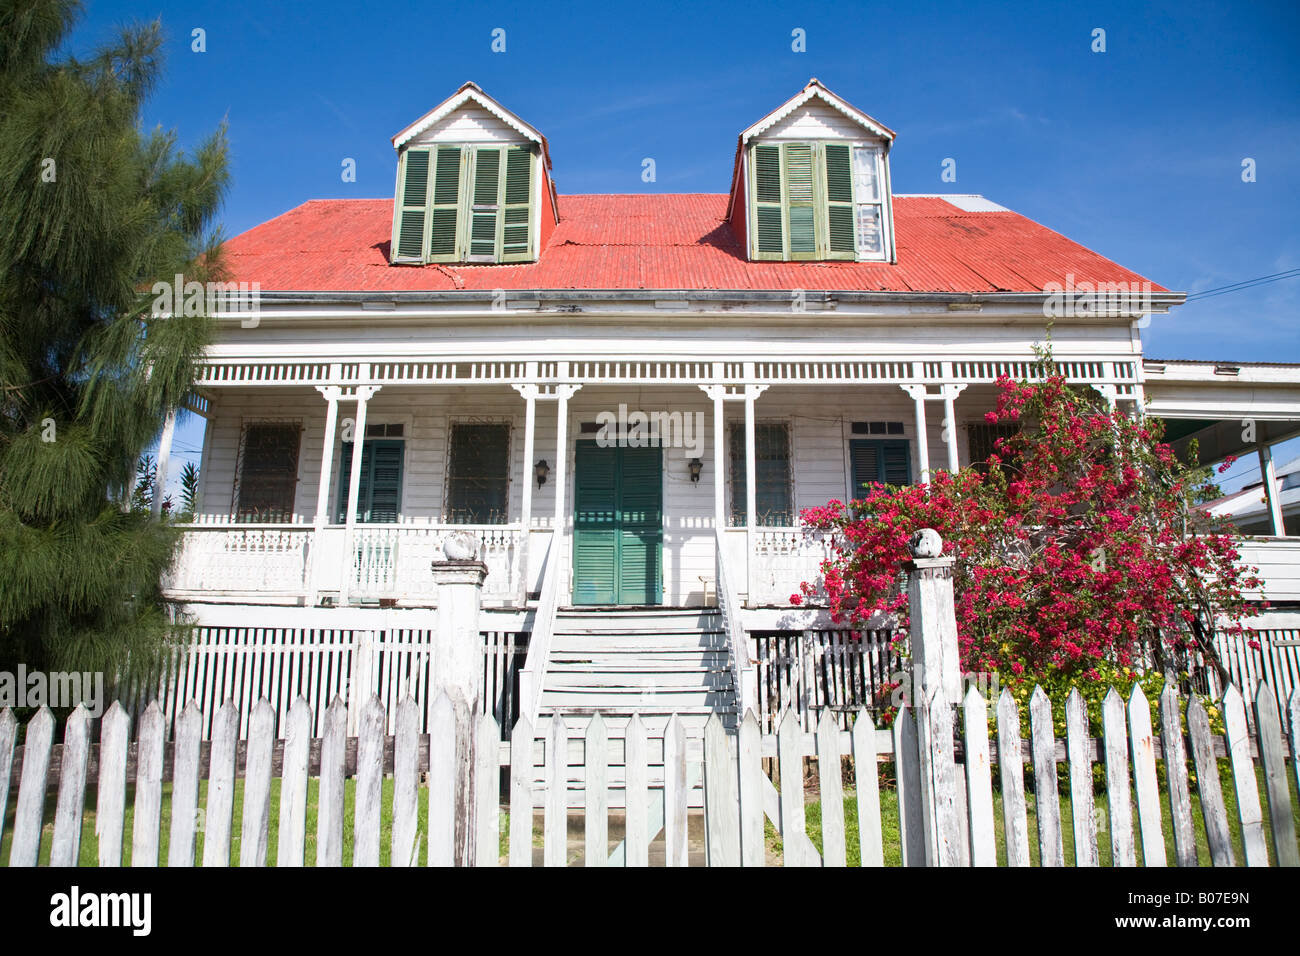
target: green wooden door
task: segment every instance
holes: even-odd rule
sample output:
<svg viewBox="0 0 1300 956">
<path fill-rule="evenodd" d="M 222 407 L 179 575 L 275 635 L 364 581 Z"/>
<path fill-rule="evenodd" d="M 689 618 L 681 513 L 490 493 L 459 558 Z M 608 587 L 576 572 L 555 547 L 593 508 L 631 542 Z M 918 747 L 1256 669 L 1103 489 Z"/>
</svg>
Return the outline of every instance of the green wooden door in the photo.
<svg viewBox="0 0 1300 956">
<path fill-rule="evenodd" d="M 600 447 L 594 440 L 577 442 L 575 470 L 574 604 L 606 604 L 647 605 L 660 603 L 662 594 L 662 463 L 660 448 Z"/>
</svg>

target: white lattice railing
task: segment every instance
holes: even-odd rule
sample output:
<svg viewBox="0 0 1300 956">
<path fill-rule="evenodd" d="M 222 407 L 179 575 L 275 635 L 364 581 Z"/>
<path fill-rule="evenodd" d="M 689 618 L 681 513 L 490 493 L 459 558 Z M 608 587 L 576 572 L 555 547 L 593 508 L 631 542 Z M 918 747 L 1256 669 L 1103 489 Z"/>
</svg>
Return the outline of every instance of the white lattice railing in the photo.
<svg viewBox="0 0 1300 956">
<path fill-rule="evenodd" d="M 820 563 L 831 554 L 829 538 L 809 535 L 800 527 L 756 528 L 751 560 L 749 605 L 787 605 L 792 594 L 798 591 L 801 581 L 816 582 L 821 578 Z"/>
<path fill-rule="evenodd" d="M 520 545 L 519 528 L 513 525 L 421 525 L 386 524 L 357 526 L 354 535 L 352 593 L 358 597 L 403 599 L 432 592 L 431 562 L 442 557 L 442 541 L 449 533 L 458 532 L 473 534 L 480 542 L 480 558 L 489 568 L 483 591 L 484 599 L 501 600 L 515 597 L 515 551 Z"/>
<path fill-rule="evenodd" d="M 163 588 L 178 595 L 310 597 L 316 592 L 339 592 L 346 561 L 340 548 L 343 528 L 329 526 L 318 536 L 313 526 L 302 524 L 235 524 L 206 517 L 202 522 L 184 526 L 181 550 Z M 514 599 L 518 590 L 515 578 L 522 563 L 514 559 L 521 542 L 519 528 L 511 525 L 387 524 L 355 526 L 351 549 L 349 594 L 353 600 L 391 599 L 398 603 L 427 600 L 435 595 L 429 564 L 442 556 L 443 537 L 454 532 L 468 532 L 480 540 L 480 559 L 489 567 L 483 593 L 484 600 L 505 602 Z"/>
<path fill-rule="evenodd" d="M 206 592 L 221 595 L 243 593 L 297 595 L 306 590 L 310 569 L 313 528 L 299 524 L 273 524 L 242 526 L 206 524 L 189 525 L 185 530 L 180 551 L 171 571 L 164 580 L 165 590 L 185 592 Z"/>
</svg>

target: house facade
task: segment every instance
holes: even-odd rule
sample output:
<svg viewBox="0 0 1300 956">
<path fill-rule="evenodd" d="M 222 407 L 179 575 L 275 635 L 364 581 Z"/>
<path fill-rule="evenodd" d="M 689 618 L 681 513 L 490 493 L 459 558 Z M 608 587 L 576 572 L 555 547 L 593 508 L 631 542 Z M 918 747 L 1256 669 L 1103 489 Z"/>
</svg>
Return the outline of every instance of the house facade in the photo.
<svg viewBox="0 0 1300 956">
<path fill-rule="evenodd" d="M 854 496 L 869 482 L 912 483 L 987 457 L 999 432 L 985 423 L 999 376 L 1030 377 L 1047 334 L 1059 369 L 1120 408 L 1179 421 L 1178 440 L 1217 434 L 1219 456 L 1260 451 L 1300 430 L 1300 371 L 1281 366 L 1205 372 L 1213 363 L 1154 363 L 1142 354 L 1141 327 L 1185 298 L 979 195 L 896 195 L 888 165 L 895 133 L 816 82 L 739 134 L 729 194 L 557 195 L 547 138 L 471 83 L 393 137 L 399 169 L 393 198 L 310 201 L 226 243 L 233 281 L 257 287 L 256 310 L 223 315 L 190 409 L 205 419 L 199 504 L 166 591 L 207 629 L 424 627 L 439 603 L 430 563 L 471 549 L 486 565 L 481 629 L 527 636 L 520 713 L 729 712 L 763 692 L 758 636 L 836 631 L 824 610 L 790 604 L 800 581 L 814 579 L 824 548 L 799 530 L 800 509 Z M 1281 522 L 1261 545 L 1280 569 L 1295 558 Z M 1242 418 L 1258 419 L 1258 434 L 1232 436 Z M 164 482 L 171 422 L 159 452 Z"/>
</svg>

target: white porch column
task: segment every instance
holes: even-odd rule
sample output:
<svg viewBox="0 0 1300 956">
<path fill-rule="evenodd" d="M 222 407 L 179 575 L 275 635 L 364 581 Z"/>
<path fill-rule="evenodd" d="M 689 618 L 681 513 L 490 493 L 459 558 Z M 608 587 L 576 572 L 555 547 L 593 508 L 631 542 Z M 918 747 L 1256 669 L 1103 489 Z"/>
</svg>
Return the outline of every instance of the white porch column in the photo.
<svg viewBox="0 0 1300 956">
<path fill-rule="evenodd" d="M 333 453 L 336 434 L 337 411 L 342 389 L 337 386 L 317 386 L 317 389 L 326 400 L 327 404 L 321 460 L 321 470 L 319 475 L 317 505 L 314 522 L 317 533 L 328 523 L 330 491 L 333 468 Z"/>
<path fill-rule="evenodd" d="M 153 516 L 157 518 L 161 516 L 163 500 L 165 493 L 170 452 L 174 435 L 176 419 L 176 414 L 174 410 L 167 413 L 159 442 L 154 487 L 151 507 Z"/>
<path fill-rule="evenodd" d="M 925 403 L 927 395 L 926 385 L 922 384 L 899 386 L 914 400 L 915 429 L 917 433 L 918 462 L 920 474 L 919 479 L 921 484 L 929 483 L 930 469 Z"/>
<path fill-rule="evenodd" d="M 555 482 L 554 529 L 561 537 L 565 528 L 565 518 L 567 478 L 567 434 L 568 400 L 577 390 L 579 386 L 560 384 L 556 385 L 557 423 Z M 560 375 L 568 375 L 568 363 L 563 361 L 560 365 Z"/>
<path fill-rule="evenodd" d="M 525 425 L 523 459 L 523 483 L 521 499 L 520 528 L 520 538 L 516 555 L 515 568 L 517 599 L 521 608 L 526 606 L 529 589 L 529 578 L 534 469 L 536 422 L 536 405 L 540 388 L 534 381 L 538 370 L 536 362 L 527 362 L 526 374 L 531 381 L 527 384 L 513 386 L 525 401 Z"/>
<path fill-rule="evenodd" d="M 1271 448 L 1266 442 L 1259 442 L 1257 446 L 1261 474 L 1270 521 L 1272 535 L 1282 537 L 1286 534 L 1282 510 L 1277 488 L 1275 468 L 1272 457 Z"/>
<path fill-rule="evenodd" d="M 318 480 L 317 504 L 313 525 L 314 529 L 311 547 L 309 592 L 307 596 L 307 606 L 314 606 L 318 603 L 321 591 L 326 589 L 326 562 L 320 559 L 324 545 L 324 530 L 329 521 L 331 480 L 333 472 L 333 455 L 336 433 L 338 403 L 342 396 L 342 389 L 338 386 L 316 386 L 318 390 L 327 401 L 321 461 L 321 469 Z"/>
<path fill-rule="evenodd" d="M 944 437 L 946 442 L 948 470 L 955 474 L 959 469 L 958 438 L 958 425 L 955 413 L 955 398 L 966 388 L 966 384 L 953 384 L 944 384 L 941 389 L 944 414 Z M 944 363 L 944 375 L 951 375 L 951 363 Z"/>
<path fill-rule="evenodd" d="M 357 405 L 353 431 L 352 456 L 350 465 L 348 498 L 346 503 L 344 544 L 340 580 L 340 606 L 349 603 L 353 569 L 356 514 L 359 503 L 359 489 L 363 456 L 367 406 L 369 401 L 381 388 L 377 385 L 358 385 L 355 390 Z M 363 365 L 361 371 L 362 376 L 369 375 L 369 367 Z"/>
<path fill-rule="evenodd" d="M 721 380 L 723 375 L 722 363 L 714 363 L 714 373 L 715 383 L 712 387 L 713 410 L 715 527 L 720 536 L 727 527 L 725 509 L 725 488 L 724 387 Z"/>
</svg>

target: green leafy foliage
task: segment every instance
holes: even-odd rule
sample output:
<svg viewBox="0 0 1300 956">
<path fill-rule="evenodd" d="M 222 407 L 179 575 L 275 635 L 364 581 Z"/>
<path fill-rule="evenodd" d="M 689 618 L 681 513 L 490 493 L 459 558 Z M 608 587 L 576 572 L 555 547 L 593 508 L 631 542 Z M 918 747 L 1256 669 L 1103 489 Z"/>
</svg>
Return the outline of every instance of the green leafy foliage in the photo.
<svg viewBox="0 0 1300 956">
<path fill-rule="evenodd" d="M 156 439 L 166 415 L 181 406 L 194 381 L 197 360 L 212 334 L 210 317 L 155 318 L 149 289 L 180 274 L 199 283 L 221 279 L 220 234 L 213 224 L 228 182 L 224 130 L 217 130 L 187 156 L 178 153 L 175 133 L 140 130 L 141 105 L 161 74 L 162 32 L 158 23 L 129 28 L 86 60 L 60 53 L 80 9 L 70 0 L 22 0 L 0 6 L 0 666 L 21 661 L 35 668 L 119 671 L 129 657 L 141 662 L 164 641 L 170 626 L 158 584 L 175 551 L 177 533 L 151 516 L 136 467 L 144 450 Z"/>
</svg>

